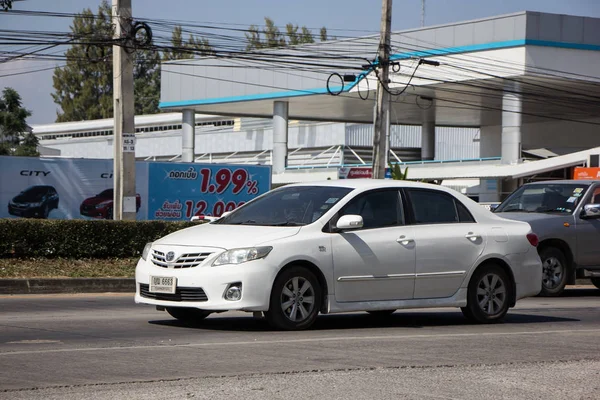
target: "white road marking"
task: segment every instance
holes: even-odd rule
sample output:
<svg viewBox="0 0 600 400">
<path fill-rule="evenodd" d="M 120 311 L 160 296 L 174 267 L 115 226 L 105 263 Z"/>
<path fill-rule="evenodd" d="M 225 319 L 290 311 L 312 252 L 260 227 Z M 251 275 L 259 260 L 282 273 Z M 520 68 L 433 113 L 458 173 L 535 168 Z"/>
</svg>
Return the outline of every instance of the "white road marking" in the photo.
<svg viewBox="0 0 600 400">
<path fill-rule="evenodd" d="M 600 329 L 583 329 L 581 330 L 558 330 L 536 331 L 504 332 L 458 333 L 459 334 L 430 334 L 408 335 L 374 336 L 323 337 L 319 338 L 290 339 L 274 340 L 260 340 L 229 342 L 197 343 L 166 345 L 117 346 L 113 347 L 76 348 L 66 349 L 49 349 L 34 351 L 17 351 L 0 353 L 0 357 L 4 356 L 38 354 L 79 352 L 114 351 L 163 348 L 167 349 L 178 348 L 194 348 L 228 346 L 251 345 L 264 345 L 321 342 L 390 340 L 446 338 L 480 337 L 534 335 L 563 334 L 600 333 Z"/>
</svg>

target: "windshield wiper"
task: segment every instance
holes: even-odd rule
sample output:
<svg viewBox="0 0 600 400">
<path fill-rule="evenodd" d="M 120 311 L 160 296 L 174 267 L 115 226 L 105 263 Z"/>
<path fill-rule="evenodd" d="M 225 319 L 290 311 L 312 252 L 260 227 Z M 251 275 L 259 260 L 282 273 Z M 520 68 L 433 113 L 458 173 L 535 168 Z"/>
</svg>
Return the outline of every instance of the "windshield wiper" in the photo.
<svg viewBox="0 0 600 400">
<path fill-rule="evenodd" d="M 504 209 L 499 211 L 495 211 L 496 213 L 511 212 L 521 212 L 528 213 L 532 212 L 525 209 L 519 208 L 515 208 L 513 209 Z"/>
<path fill-rule="evenodd" d="M 537 209 L 536 212 L 544 213 L 555 212 L 561 212 L 570 213 L 571 211 L 567 209 L 558 207 L 556 208 L 547 208 Z"/>
<path fill-rule="evenodd" d="M 234 225 L 255 225 L 257 224 L 255 220 L 248 220 L 244 221 L 236 222 L 225 223 L 225 224 Z"/>
<path fill-rule="evenodd" d="M 270 224 L 268 225 L 272 226 L 303 226 L 306 224 L 297 222 L 289 221 L 285 221 L 287 222 L 283 222 Z"/>
</svg>

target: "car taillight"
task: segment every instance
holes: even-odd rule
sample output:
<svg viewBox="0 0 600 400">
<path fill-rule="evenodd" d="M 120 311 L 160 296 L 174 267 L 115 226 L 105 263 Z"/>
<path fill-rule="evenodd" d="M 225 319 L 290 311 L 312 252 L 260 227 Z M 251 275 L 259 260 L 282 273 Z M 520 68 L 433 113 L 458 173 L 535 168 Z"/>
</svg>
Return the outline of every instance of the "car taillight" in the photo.
<svg viewBox="0 0 600 400">
<path fill-rule="evenodd" d="M 528 240 L 532 246 L 537 247 L 539 243 L 539 239 L 537 235 L 533 233 L 528 233 L 526 236 Z"/>
</svg>

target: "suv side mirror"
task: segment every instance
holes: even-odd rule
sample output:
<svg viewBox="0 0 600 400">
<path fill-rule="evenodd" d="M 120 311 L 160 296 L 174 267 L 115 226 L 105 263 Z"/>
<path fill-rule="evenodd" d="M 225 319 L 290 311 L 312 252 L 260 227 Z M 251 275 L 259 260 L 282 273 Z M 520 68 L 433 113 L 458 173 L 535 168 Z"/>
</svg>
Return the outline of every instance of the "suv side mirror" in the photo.
<svg viewBox="0 0 600 400">
<path fill-rule="evenodd" d="M 600 217 L 600 204 L 588 204 L 584 206 L 584 208 L 581 213 L 581 218 L 584 219 L 599 219 Z"/>
<path fill-rule="evenodd" d="M 341 231 L 358 229 L 362 228 L 364 224 L 362 216 L 358 215 L 345 215 L 340 217 L 336 224 L 336 228 Z"/>
</svg>

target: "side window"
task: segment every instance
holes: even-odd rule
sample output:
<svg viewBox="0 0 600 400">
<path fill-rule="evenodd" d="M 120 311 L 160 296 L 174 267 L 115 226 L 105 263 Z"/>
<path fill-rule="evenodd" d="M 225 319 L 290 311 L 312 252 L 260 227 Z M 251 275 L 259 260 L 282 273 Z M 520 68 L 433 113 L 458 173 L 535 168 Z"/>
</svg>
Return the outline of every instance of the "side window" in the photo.
<svg viewBox="0 0 600 400">
<path fill-rule="evenodd" d="M 455 199 L 454 200 L 457 208 L 459 219 L 461 223 L 472 223 L 476 222 L 471 214 L 468 210 L 459 200 Z"/>
<path fill-rule="evenodd" d="M 412 206 L 413 215 L 416 223 L 417 224 L 456 223 L 460 221 L 455 202 L 453 197 L 443 192 L 432 190 L 409 189 L 408 192 Z"/>
<path fill-rule="evenodd" d="M 369 192 L 358 196 L 352 200 L 340 211 L 339 216 L 354 214 L 362 216 L 364 224 L 363 229 L 369 229 L 395 226 L 404 224 L 404 219 L 402 213 L 399 192 L 398 190 L 387 190 L 381 191 Z"/>
<path fill-rule="evenodd" d="M 589 199 L 586 203 L 587 204 L 600 204 L 600 186 L 596 186 L 593 190 L 591 197 Z"/>
</svg>

